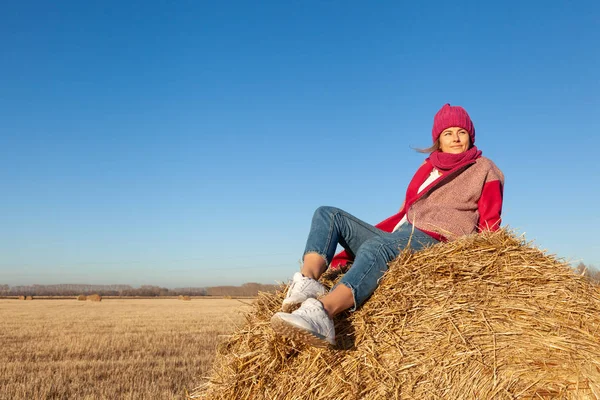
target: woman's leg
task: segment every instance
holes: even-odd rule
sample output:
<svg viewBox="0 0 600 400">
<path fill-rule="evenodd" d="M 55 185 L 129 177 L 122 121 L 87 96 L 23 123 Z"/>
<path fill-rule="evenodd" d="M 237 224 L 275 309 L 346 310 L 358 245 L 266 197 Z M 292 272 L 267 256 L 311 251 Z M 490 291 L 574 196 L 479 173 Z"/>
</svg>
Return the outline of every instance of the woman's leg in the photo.
<svg viewBox="0 0 600 400">
<path fill-rule="evenodd" d="M 350 254 L 354 255 L 365 241 L 376 236 L 384 234 L 385 232 L 365 222 L 338 208 L 323 206 L 315 211 L 305 249 L 301 271 L 304 276 L 317 280 L 327 268 L 334 256 L 338 243 Z"/>
<path fill-rule="evenodd" d="M 383 233 L 365 241 L 358 251 L 353 265 L 331 292 L 319 300 L 310 297 L 304 301 L 299 309 L 291 313 L 276 313 L 271 319 L 271 324 L 274 330 L 284 336 L 316 346 L 324 346 L 335 345 L 335 329 L 332 317 L 337 314 L 349 308 L 354 310 L 364 302 L 375 290 L 383 273 L 387 270 L 387 263 L 399 254 L 400 250 L 410 243 L 411 247 L 417 250 L 427 245 L 438 241 L 415 229 L 413 234 L 411 225 L 405 225 L 394 233 Z"/>
<path fill-rule="evenodd" d="M 313 279 L 318 280 L 327 267 L 327 262 L 320 254 L 316 253 L 306 253 L 303 258 L 303 264 L 301 268 L 301 274 L 305 277 Z"/>
<path fill-rule="evenodd" d="M 327 313 L 331 317 L 350 308 L 353 312 L 368 299 L 378 286 L 381 278 L 388 268 L 387 264 L 398 256 L 401 250 L 409 244 L 412 249 L 419 250 L 428 245 L 438 243 L 436 240 L 416 229 L 413 230 L 412 225 L 406 223 L 398 231 L 374 237 L 366 241 L 359 249 L 354 262 L 352 266 L 332 291 L 320 299 Z"/>
<path fill-rule="evenodd" d="M 326 288 L 318 280 L 333 258 L 338 243 L 342 244 L 348 251 L 354 254 L 366 240 L 372 237 L 384 234 L 385 232 L 339 209 L 332 207 L 319 207 L 314 214 L 303 259 L 303 265 L 300 272 L 294 275 L 282 304 L 282 311 L 289 313 L 308 298 L 318 298 L 326 293 Z"/>
</svg>

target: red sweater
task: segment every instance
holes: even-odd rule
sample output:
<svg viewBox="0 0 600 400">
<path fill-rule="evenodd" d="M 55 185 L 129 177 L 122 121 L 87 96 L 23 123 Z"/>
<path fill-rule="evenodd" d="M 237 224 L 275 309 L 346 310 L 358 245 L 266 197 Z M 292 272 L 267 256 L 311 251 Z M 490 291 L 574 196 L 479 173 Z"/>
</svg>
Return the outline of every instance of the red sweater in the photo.
<svg viewBox="0 0 600 400">
<path fill-rule="evenodd" d="M 453 240 L 460 236 L 486 230 L 497 231 L 501 222 L 501 217 L 504 177 L 499 168 L 490 160 L 483 156 L 475 160 L 464 163 L 445 173 L 418 193 L 419 188 L 431 174 L 433 166 L 428 160 L 417 170 L 408 187 L 403 208 L 396 214 L 389 217 L 375 226 L 383 231 L 391 232 L 398 222 L 407 214 L 408 221 L 418 229 L 441 241 Z M 331 268 L 337 268 L 347 264 L 352 258 L 344 251 L 336 255 L 332 261 Z"/>
</svg>

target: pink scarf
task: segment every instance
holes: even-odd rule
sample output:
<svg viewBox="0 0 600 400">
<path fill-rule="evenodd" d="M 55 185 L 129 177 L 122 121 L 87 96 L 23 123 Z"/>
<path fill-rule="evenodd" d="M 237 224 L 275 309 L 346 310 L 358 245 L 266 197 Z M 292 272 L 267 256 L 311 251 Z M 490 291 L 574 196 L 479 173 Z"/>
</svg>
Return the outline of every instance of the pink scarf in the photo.
<svg viewBox="0 0 600 400">
<path fill-rule="evenodd" d="M 431 153 L 428 159 L 429 159 L 434 167 L 439 170 L 444 172 L 449 171 L 458 166 L 466 162 L 475 160 L 481 156 L 482 152 L 478 150 L 475 145 L 468 150 L 462 153 L 456 154 L 445 153 L 438 150 Z"/>
</svg>

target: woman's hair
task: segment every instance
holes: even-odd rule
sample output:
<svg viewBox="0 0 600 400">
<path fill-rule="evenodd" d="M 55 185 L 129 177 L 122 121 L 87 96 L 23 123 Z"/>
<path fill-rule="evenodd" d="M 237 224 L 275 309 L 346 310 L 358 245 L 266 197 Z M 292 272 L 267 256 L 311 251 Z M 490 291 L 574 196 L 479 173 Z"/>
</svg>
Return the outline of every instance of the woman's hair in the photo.
<svg viewBox="0 0 600 400">
<path fill-rule="evenodd" d="M 440 149 L 440 145 L 439 136 L 431 147 L 425 148 L 414 148 L 417 152 L 430 154 L 434 152 L 435 151 Z"/>
</svg>

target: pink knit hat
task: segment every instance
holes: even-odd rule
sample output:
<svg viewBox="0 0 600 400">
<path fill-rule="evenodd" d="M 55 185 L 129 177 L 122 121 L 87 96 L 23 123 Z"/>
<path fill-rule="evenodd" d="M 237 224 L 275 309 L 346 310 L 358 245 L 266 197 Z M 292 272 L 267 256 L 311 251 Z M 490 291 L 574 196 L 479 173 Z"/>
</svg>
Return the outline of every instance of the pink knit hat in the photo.
<svg viewBox="0 0 600 400">
<path fill-rule="evenodd" d="M 475 128 L 468 114 L 465 109 L 459 106 L 451 106 L 448 102 L 435 114 L 432 132 L 433 143 L 434 141 L 434 144 L 444 130 L 450 127 L 459 127 L 467 130 L 470 136 L 471 145 L 475 143 Z"/>
</svg>

